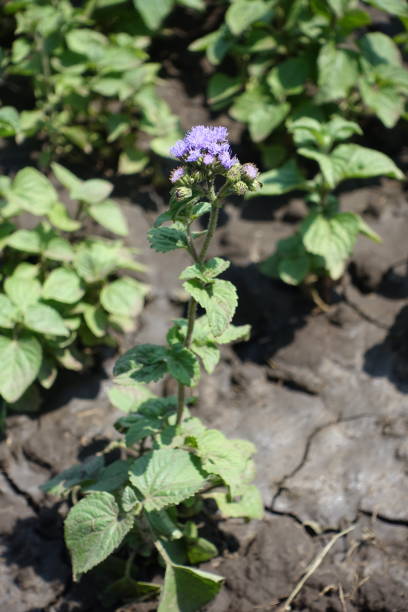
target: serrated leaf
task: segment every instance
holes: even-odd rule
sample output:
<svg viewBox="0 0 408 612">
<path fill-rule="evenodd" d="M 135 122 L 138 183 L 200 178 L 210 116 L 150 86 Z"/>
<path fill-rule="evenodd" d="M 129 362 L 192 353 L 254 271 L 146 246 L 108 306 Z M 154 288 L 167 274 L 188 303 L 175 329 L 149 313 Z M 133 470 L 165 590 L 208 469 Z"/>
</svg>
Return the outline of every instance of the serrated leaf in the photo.
<svg viewBox="0 0 408 612">
<path fill-rule="evenodd" d="M 228 281 L 216 279 L 210 284 L 205 285 L 199 281 L 195 280 L 186 281 L 183 285 L 186 290 L 206 311 L 209 325 L 212 333 L 216 337 L 222 334 L 227 328 L 233 317 L 238 301 L 236 290 L 233 284 Z"/>
<path fill-rule="evenodd" d="M 123 460 L 117 460 L 107 466 L 102 468 L 94 478 L 96 482 L 83 488 L 86 492 L 91 491 L 99 491 L 114 492 L 125 484 L 128 478 L 129 461 Z"/>
<path fill-rule="evenodd" d="M 150 344 L 144 344 L 133 348 L 128 351 L 117 360 L 113 372 L 114 376 L 125 374 L 137 382 L 149 382 L 157 380 L 166 374 L 167 370 L 167 352 L 164 347 Z"/>
<path fill-rule="evenodd" d="M 264 515 L 264 510 L 262 498 L 259 489 L 254 485 L 249 485 L 244 490 L 240 499 L 238 500 L 231 500 L 227 493 L 219 492 L 210 493 L 210 497 L 216 501 L 220 512 L 223 518 L 239 518 L 256 519 L 261 520 Z"/>
<path fill-rule="evenodd" d="M 224 579 L 220 576 L 189 567 L 172 564 L 167 564 L 164 584 L 158 608 L 158 612 L 196 612 L 213 599 L 218 593 Z"/>
<path fill-rule="evenodd" d="M 101 303 L 108 312 L 116 315 L 131 316 L 135 316 L 139 314 L 143 308 L 144 296 L 146 292 L 144 286 L 137 281 L 129 277 L 123 277 L 105 285 L 101 292 L 100 297 Z"/>
<path fill-rule="evenodd" d="M 27 306 L 24 313 L 24 325 L 31 330 L 46 335 L 69 336 L 70 334 L 60 314 L 53 308 L 45 304 L 38 303 Z"/>
<path fill-rule="evenodd" d="M 81 280 L 73 270 L 66 268 L 58 268 L 50 272 L 44 283 L 42 290 L 42 298 L 48 300 L 54 300 L 58 302 L 69 304 L 73 304 L 79 301 L 84 296 L 84 289 Z"/>
<path fill-rule="evenodd" d="M 57 496 L 61 496 L 77 485 L 79 485 L 89 480 L 95 479 L 97 475 L 104 466 L 104 460 L 102 456 L 94 456 L 87 459 L 82 463 L 73 466 L 65 470 L 52 478 L 40 487 L 44 492 Z"/>
<path fill-rule="evenodd" d="M 175 505 L 192 496 L 203 487 L 206 481 L 206 477 L 201 471 L 197 459 L 189 452 L 179 449 L 160 449 L 146 453 L 131 465 L 129 476 L 131 482 L 143 496 L 143 501 L 146 511 L 160 510 L 170 505 Z"/>
<path fill-rule="evenodd" d="M 245 341 L 250 339 L 251 325 L 242 325 L 240 326 L 230 325 L 223 333 L 215 338 L 215 341 L 219 344 L 225 344 L 233 342 L 240 342 Z"/>
<path fill-rule="evenodd" d="M 230 489 L 233 496 L 240 494 L 243 489 L 247 484 L 247 473 L 249 457 L 255 449 L 251 447 L 252 452 L 248 452 L 249 449 L 243 449 L 236 443 L 237 441 L 227 439 L 219 430 L 211 429 L 207 429 L 196 437 L 197 453 L 201 459 L 203 468 L 210 473 L 220 476 Z"/>
<path fill-rule="evenodd" d="M 188 386 L 195 386 L 199 380 L 200 372 L 198 361 L 194 355 L 189 349 L 175 346 L 167 351 L 167 365 L 169 374 L 182 384 Z"/>
<path fill-rule="evenodd" d="M 104 200 L 106 201 L 91 205 L 88 210 L 88 212 L 92 218 L 96 220 L 99 224 L 115 234 L 122 236 L 126 236 L 128 233 L 127 221 L 118 204 L 112 200 Z"/>
<path fill-rule="evenodd" d="M 152 436 L 160 432 L 163 426 L 162 420 L 143 416 L 141 415 L 133 415 L 136 417 L 126 433 L 125 440 L 127 447 L 130 447 L 139 442 L 147 437 Z"/>
<path fill-rule="evenodd" d="M 120 502 L 122 507 L 125 512 L 130 512 L 134 509 L 136 505 L 140 503 L 138 498 L 133 488 L 127 485 L 123 490 L 120 497 Z"/>
<path fill-rule="evenodd" d="M 4 336 L 0 336 L 0 362 L 2 366 L 0 373 L 0 393 L 8 403 L 16 402 L 37 376 L 42 362 L 42 349 L 40 344 L 33 336 L 27 335 L 21 335 L 15 339 Z"/>
<path fill-rule="evenodd" d="M 66 543 L 71 555 L 73 567 L 74 578 L 87 571 L 108 557 L 120 544 L 133 525 L 134 520 L 133 516 L 122 515 L 113 495 L 106 492 L 98 492 L 89 495 L 76 504 L 69 513 L 65 521 L 64 530 Z"/>
<path fill-rule="evenodd" d="M 151 229 L 148 233 L 148 238 L 151 248 L 159 252 L 168 252 L 180 248 L 187 248 L 187 242 L 185 232 L 183 232 L 174 228 L 166 227 L 157 227 Z"/>
<path fill-rule="evenodd" d="M 199 343 L 193 341 L 191 349 L 202 361 L 205 369 L 210 375 L 213 372 L 220 359 L 220 352 L 215 343 L 211 341 L 207 341 L 206 343 Z"/>
<path fill-rule="evenodd" d="M 205 283 L 218 276 L 230 267 L 230 262 L 218 257 L 214 257 L 201 264 L 196 264 L 189 266 L 180 274 L 179 278 L 182 280 L 198 279 Z"/>
</svg>

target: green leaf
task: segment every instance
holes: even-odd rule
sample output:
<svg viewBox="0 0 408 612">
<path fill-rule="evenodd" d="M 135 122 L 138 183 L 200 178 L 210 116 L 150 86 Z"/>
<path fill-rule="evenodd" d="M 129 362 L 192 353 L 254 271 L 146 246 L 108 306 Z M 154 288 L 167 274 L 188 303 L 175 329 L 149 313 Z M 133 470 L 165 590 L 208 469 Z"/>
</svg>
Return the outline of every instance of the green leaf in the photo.
<svg viewBox="0 0 408 612">
<path fill-rule="evenodd" d="M 213 543 L 202 537 L 198 537 L 195 541 L 187 543 L 187 553 L 188 559 L 191 564 L 196 564 L 203 563 L 217 556 L 218 555 L 218 551 L 216 547 Z"/>
<path fill-rule="evenodd" d="M 170 12 L 173 7 L 174 0 L 150 0 L 147 2 L 144 0 L 133 0 L 134 5 L 141 15 L 143 20 L 148 27 L 152 30 L 158 29 L 164 19 Z"/>
<path fill-rule="evenodd" d="M 127 482 L 128 478 L 129 460 L 116 460 L 109 465 L 102 468 L 94 478 L 96 482 L 83 487 L 86 492 L 93 491 L 99 491 L 114 492 L 122 487 Z"/>
<path fill-rule="evenodd" d="M 267 15 L 269 8 L 268 4 L 260 0 L 236 0 L 228 7 L 225 17 L 226 22 L 232 33 L 236 36 L 238 36 L 244 32 L 251 24 Z"/>
<path fill-rule="evenodd" d="M 108 45 L 108 40 L 104 35 L 97 31 L 89 28 L 84 28 L 82 29 L 74 29 L 68 32 L 66 36 L 66 42 L 69 49 L 74 52 L 85 56 L 95 62 L 102 58 Z"/>
<path fill-rule="evenodd" d="M 169 227 L 157 227 L 151 229 L 148 233 L 148 238 L 151 248 L 159 252 L 168 252 L 180 248 L 187 248 L 187 241 L 185 232 Z"/>
<path fill-rule="evenodd" d="M 60 183 L 70 191 L 70 193 L 80 189 L 83 181 L 66 168 L 59 164 L 55 162 L 51 163 L 51 167 L 56 177 Z"/>
<path fill-rule="evenodd" d="M 53 205 L 58 199 L 56 191 L 48 179 L 36 169 L 31 167 L 26 167 L 18 172 L 13 182 L 10 197 L 12 201 L 28 212 L 35 215 L 43 215 L 48 213 Z"/>
<path fill-rule="evenodd" d="M 209 341 L 202 343 L 195 342 L 193 341 L 191 349 L 202 360 L 205 370 L 210 374 L 213 372 L 220 359 L 220 352 L 218 348 L 215 344 L 215 342 Z"/>
<path fill-rule="evenodd" d="M 210 285 L 204 285 L 200 281 L 194 280 L 186 281 L 183 285 L 186 290 L 206 311 L 211 332 L 215 337 L 221 335 L 227 328 L 233 317 L 238 302 L 236 289 L 232 283 L 223 280 L 215 279 Z"/>
<path fill-rule="evenodd" d="M 124 151 L 121 152 L 119 156 L 118 167 L 118 173 L 126 175 L 131 174 L 136 174 L 141 172 L 145 168 L 149 161 L 148 155 L 144 152 L 137 149 L 133 147 L 125 147 Z"/>
<path fill-rule="evenodd" d="M 261 142 L 277 127 L 282 123 L 290 110 L 290 105 L 285 102 L 280 104 L 271 102 L 254 109 L 249 118 L 249 130 L 251 137 L 254 142 Z"/>
<path fill-rule="evenodd" d="M 280 167 L 261 174 L 258 178 L 262 184 L 260 191 L 250 193 L 247 197 L 253 197 L 261 195 L 280 195 L 296 189 L 300 189 L 304 188 L 306 182 L 305 178 L 298 167 L 294 159 L 291 159 Z"/>
<path fill-rule="evenodd" d="M 225 344 L 233 342 L 239 342 L 246 341 L 250 338 L 251 326 L 249 325 L 239 325 L 241 326 L 230 325 L 223 333 L 215 338 L 215 341 L 219 344 Z"/>
<path fill-rule="evenodd" d="M 89 179 L 91 180 L 84 181 L 71 191 L 71 197 L 90 204 L 99 204 L 108 198 L 112 191 L 113 187 L 110 182 L 100 179 Z"/>
<path fill-rule="evenodd" d="M 189 498 L 202 488 L 206 481 L 206 477 L 201 471 L 197 459 L 189 452 L 179 449 L 169 449 L 165 448 L 148 452 L 134 462 L 131 466 L 129 476 L 131 482 L 143 496 L 143 501 L 146 511 L 160 510 L 170 505 L 175 505 Z"/>
<path fill-rule="evenodd" d="M 51 388 L 54 383 L 57 376 L 58 372 L 55 362 L 51 357 L 43 356 L 40 370 L 38 374 L 38 380 L 43 388 L 47 389 Z"/>
<path fill-rule="evenodd" d="M 360 215 L 356 215 L 358 226 L 359 233 L 363 234 L 365 236 L 373 241 L 377 243 L 381 243 L 382 241 L 380 236 L 373 230 L 369 227 L 361 217 Z"/>
<path fill-rule="evenodd" d="M 370 32 L 361 37 L 358 41 L 358 45 L 364 58 L 373 66 L 377 66 L 381 64 L 392 64 L 397 66 L 401 66 L 401 56 L 398 47 L 389 36 L 380 32 Z"/>
<path fill-rule="evenodd" d="M 197 453 L 202 461 L 202 467 L 211 474 L 215 474 L 221 477 L 225 483 L 230 488 L 232 496 L 239 495 L 247 483 L 247 478 L 246 473 L 250 454 L 255 453 L 255 449 L 251 444 L 250 452 L 243 452 L 239 445 L 236 444 L 237 441 L 227 439 L 219 430 L 212 429 L 208 429 L 196 437 Z"/>
<path fill-rule="evenodd" d="M 31 330 L 46 335 L 69 336 L 70 333 L 59 313 L 53 308 L 47 305 L 39 303 L 27 305 L 24 314 L 24 325 Z"/>
<path fill-rule="evenodd" d="M 50 210 L 47 215 L 50 222 L 57 228 L 68 232 L 75 231 L 81 227 L 81 223 L 69 217 L 68 213 L 65 206 L 60 202 L 55 202 L 52 206 Z"/>
<path fill-rule="evenodd" d="M 219 257 L 215 257 L 208 260 L 202 264 L 195 264 L 186 268 L 178 277 L 182 280 L 186 280 L 197 279 L 205 283 L 218 276 L 230 267 L 230 262 Z"/>
<path fill-rule="evenodd" d="M 107 331 L 108 318 L 106 313 L 100 305 L 85 304 L 83 313 L 86 324 L 93 335 L 99 338 L 104 337 Z"/>
<path fill-rule="evenodd" d="M 309 56 L 301 56 L 287 59 L 273 68 L 267 76 L 266 80 L 273 94 L 280 100 L 284 99 L 290 95 L 296 95 L 302 92 L 307 79 L 311 76 L 311 62 Z"/>
<path fill-rule="evenodd" d="M 104 202 L 98 203 L 90 206 L 88 210 L 89 215 L 105 228 L 114 233 L 121 236 L 126 236 L 128 233 L 127 221 L 118 204 L 112 200 L 105 200 Z"/>
<path fill-rule="evenodd" d="M 43 299 L 55 301 L 68 304 L 73 304 L 79 301 L 84 296 L 84 289 L 80 278 L 73 270 L 61 267 L 50 272 L 44 283 L 42 290 L 42 295 Z"/>
<path fill-rule="evenodd" d="M 210 497 L 216 501 L 220 512 L 223 518 L 239 518 L 256 519 L 261 520 L 264 515 L 263 501 L 259 489 L 254 485 L 249 485 L 244 490 L 240 499 L 238 500 L 232 500 L 227 493 L 219 492 L 210 493 Z"/>
<path fill-rule="evenodd" d="M 6 294 L 19 310 L 24 310 L 29 306 L 37 302 L 41 295 L 41 285 L 38 280 L 21 277 L 14 274 L 14 275 L 6 279 L 4 283 L 4 289 Z"/>
<path fill-rule="evenodd" d="M 18 319 L 18 311 L 16 307 L 8 297 L 4 294 L 0 294 L 0 327 L 4 328 L 13 329 Z"/>
<path fill-rule="evenodd" d="M 74 486 L 81 485 L 87 481 L 95 479 L 97 475 L 104 466 L 104 458 L 101 456 L 93 456 L 83 461 L 85 462 L 73 466 L 65 470 L 52 478 L 40 487 L 44 492 L 60 497 L 74 487 Z"/>
<path fill-rule="evenodd" d="M 75 579 L 108 557 L 120 544 L 133 525 L 134 520 L 133 516 L 122 515 L 113 495 L 106 492 L 98 492 L 89 495 L 76 504 L 71 510 L 66 518 L 64 530 L 66 543 L 71 555 L 73 567 L 73 574 Z"/>
<path fill-rule="evenodd" d="M 123 490 L 123 491 L 120 497 L 120 502 L 122 507 L 125 512 L 130 512 L 140 503 L 133 488 L 127 485 Z"/>
<path fill-rule="evenodd" d="M 281 280 L 288 284 L 295 285 L 299 285 L 310 272 L 310 259 L 305 251 L 304 253 L 299 253 L 292 256 L 287 256 L 280 260 L 278 264 L 278 273 Z"/>
<path fill-rule="evenodd" d="M 320 90 L 318 94 L 319 102 L 327 102 L 346 97 L 351 87 L 355 85 L 358 75 L 356 53 L 348 49 L 337 48 L 333 42 L 328 42 L 321 48 L 318 59 L 318 85 Z"/>
<path fill-rule="evenodd" d="M 369 4 L 379 9 L 400 17 L 408 17 L 408 8 L 406 4 L 405 0 L 366 0 L 368 4 Z"/>
<path fill-rule="evenodd" d="M 144 298 L 146 291 L 145 286 L 134 279 L 129 277 L 123 277 L 105 285 L 101 292 L 100 297 L 101 303 L 106 310 L 111 313 L 126 316 L 136 316 L 142 311 Z"/>
<path fill-rule="evenodd" d="M 221 576 L 184 566 L 172 564 L 167 564 L 164 584 L 158 609 L 158 612 L 196 612 L 213 599 L 218 593 L 221 587 L 223 580 Z"/>
<path fill-rule="evenodd" d="M 141 404 L 148 399 L 155 397 L 149 389 L 145 385 L 132 382 L 132 386 L 120 385 L 115 385 L 107 391 L 111 403 L 118 409 L 126 413 L 136 411 Z"/>
<path fill-rule="evenodd" d="M 146 516 L 151 526 L 156 534 L 160 537 L 165 537 L 166 539 L 175 540 L 180 539 L 183 535 L 183 533 L 176 523 L 172 520 L 169 514 L 166 510 L 161 510 L 159 511 L 155 511 L 147 512 Z"/>
<path fill-rule="evenodd" d="M 404 111 L 404 98 L 396 92 L 395 87 L 379 86 L 376 84 L 370 84 L 365 78 L 360 78 L 359 83 L 360 92 L 363 102 L 368 108 L 374 112 L 386 127 L 391 128 L 395 125 Z"/>
<path fill-rule="evenodd" d="M 163 423 L 160 419 L 156 419 L 139 415 L 133 415 L 135 418 L 133 424 L 129 428 L 126 433 L 125 439 L 127 447 L 131 447 L 147 437 L 152 436 L 160 432 L 163 427 Z"/>
<path fill-rule="evenodd" d="M 404 175 L 389 157 L 378 151 L 355 144 L 342 144 L 335 148 L 331 156 L 331 160 L 335 167 L 337 182 L 349 178 L 366 178 L 381 175 L 400 180 L 404 180 Z"/>
<path fill-rule="evenodd" d="M 19 115 L 17 111 L 14 107 L 8 106 L 3 106 L 0 110 L 0 137 L 7 138 L 15 135 L 19 132 L 20 126 Z"/>
<path fill-rule="evenodd" d="M 117 268 L 120 254 L 116 246 L 97 241 L 99 242 L 87 242 L 80 244 L 74 259 L 74 266 L 77 272 L 86 282 L 91 283 L 97 282 L 103 280 Z"/>
<path fill-rule="evenodd" d="M 231 77 L 218 71 L 209 79 L 207 93 L 208 103 L 216 110 L 220 109 L 227 105 L 231 102 L 232 98 L 242 87 L 242 80 L 238 77 Z"/>
<path fill-rule="evenodd" d="M 129 350 L 116 361 L 113 372 L 114 376 L 118 376 L 126 373 L 129 377 L 138 382 L 149 382 L 158 380 L 166 374 L 167 370 L 167 352 L 164 347 L 150 344 L 142 344 Z"/>
<path fill-rule="evenodd" d="M 42 362 L 42 348 L 38 341 L 31 335 L 20 335 L 16 340 L 5 336 L 0 336 L 0 362 L 3 364 L 0 372 L 0 393 L 6 401 L 11 403 L 17 401 L 37 376 Z"/>
<path fill-rule="evenodd" d="M 169 374 L 182 384 L 188 386 L 194 386 L 197 384 L 200 374 L 199 365 L 195 356 L 189 349 L 175 346 L 167 351 L 167 365 Z"/>
<path fill-rule="evenodd" d="M 303 222 L 301 226 L 300 231 L 303 237 L 303 243 L 307 251 L 320 256 L 324 259 L 326 267 L 332 279 L 336 280 L 343 274 L 345 263 L 352 251 L 355 243 L 358 232 L 358 222 L 354 213 L 339 213 L 329 218 L 324 217 L 321 213 L 311 213 Z"/>
</svg>

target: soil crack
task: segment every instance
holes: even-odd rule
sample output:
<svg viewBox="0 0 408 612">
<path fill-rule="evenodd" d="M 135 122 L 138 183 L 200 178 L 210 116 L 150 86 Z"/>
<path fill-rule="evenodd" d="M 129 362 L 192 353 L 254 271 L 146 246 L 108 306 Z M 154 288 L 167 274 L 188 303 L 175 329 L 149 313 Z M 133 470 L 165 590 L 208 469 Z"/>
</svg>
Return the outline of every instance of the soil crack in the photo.
<svg viewBox="0 0 408 612">
<path fill-rule="evenodd" d="M 359 509 L 359 513 L 363 515 L 372 519 L 373 521 L 378 520 L 385 523 L 390 525 L 408 527 L 408 519 L 399 519 L 387 516 L 383 514 L 378 513 Z"/>
<path fill-rule="evenodd" d="M 1 470 L 1 474 L 2 473 L 13 492 L 22 497 L 23 497 L 31 509 L 38 515 L 40 512 L 40 505 L 33 499 L 29 493 L 20 488 L 10 476 L 4 467 Z"/>
</svg>

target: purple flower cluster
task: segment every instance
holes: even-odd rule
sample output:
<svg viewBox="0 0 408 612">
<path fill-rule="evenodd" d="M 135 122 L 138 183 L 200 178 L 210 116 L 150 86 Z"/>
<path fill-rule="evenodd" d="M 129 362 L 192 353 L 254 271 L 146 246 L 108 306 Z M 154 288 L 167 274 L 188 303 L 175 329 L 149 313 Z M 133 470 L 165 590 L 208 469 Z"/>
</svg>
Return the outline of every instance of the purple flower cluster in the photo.
<svg viewBox="0 0 408 612">
<path fill-rule="evenodd" d="M 170 151 L 171 155 L 185 162 L 196 162 L 200 160 L 206 165 L 210 165 L 217 162 L 227 170 L 237 163 L 238 159 L 232 155 L 231 149 L 228 140 L 228 130 L 222 126 L 208 127 L 200 125 L 192 128 L 182 140 L 177 141 Z"/>
</svg>

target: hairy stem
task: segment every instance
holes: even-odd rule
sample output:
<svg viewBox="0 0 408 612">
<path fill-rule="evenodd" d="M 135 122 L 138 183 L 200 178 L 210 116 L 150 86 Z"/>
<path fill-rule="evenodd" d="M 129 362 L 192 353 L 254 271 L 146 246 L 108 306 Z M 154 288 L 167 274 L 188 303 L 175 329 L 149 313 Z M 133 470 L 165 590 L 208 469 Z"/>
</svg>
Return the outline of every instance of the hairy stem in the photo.
<svg viewBox="0 0 408 612">
<path fill-rule="evenodd" d="M 204 262 L 210 243 L 214 235 L 217 226 L 219 211 L 219 204 L 213 186 L 210 187 L 210 195 L 212 202 L 212 206 L 206 236 L 203 244 L 198 256 L 196 263 L 201 264 Z M 193 335 L 197 309 L 197 301 L 190 297 L 187 316 L 187 328 L 186 337 L 184 343 L 184 348 L 190 348 Z M 181 383 L 178 383 L 177 406 L 176 426 L 182 422 L 185 403 L 185 390 L 186 386 Z"/>
</svg>

